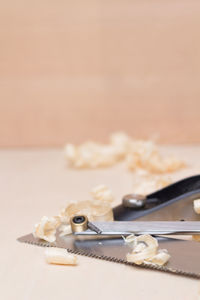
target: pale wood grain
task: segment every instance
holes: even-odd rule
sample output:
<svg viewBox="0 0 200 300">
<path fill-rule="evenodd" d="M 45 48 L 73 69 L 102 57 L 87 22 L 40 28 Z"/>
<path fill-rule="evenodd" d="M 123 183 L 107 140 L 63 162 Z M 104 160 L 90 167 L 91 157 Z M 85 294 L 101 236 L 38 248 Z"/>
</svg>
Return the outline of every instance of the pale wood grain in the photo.
<svg viewBox="0 0 200 300">
<path fill-rule="evenodd" d="M 15 146 L 60 145 L 67 141 L 79 142 L 89 138 L 105 140 L 110 132 L 117 129 L 122 129 L 137 137 L 146 137 L 160 132 L 161 141 L 175 143 L 191 143 L 200 141 L 200 124 L 199 120 L 200 100 L 200 44 L 199 39 L 200 17 L 200 2 L 196 0 L 177 0 L 173 1 L 163 0 L 143 1 L 117 0 L 56 1 L 38 0 L 34 1 L 18 0 L 20 1 L 9 0 L 0 2 L 0 146 Z"/>
</svg>

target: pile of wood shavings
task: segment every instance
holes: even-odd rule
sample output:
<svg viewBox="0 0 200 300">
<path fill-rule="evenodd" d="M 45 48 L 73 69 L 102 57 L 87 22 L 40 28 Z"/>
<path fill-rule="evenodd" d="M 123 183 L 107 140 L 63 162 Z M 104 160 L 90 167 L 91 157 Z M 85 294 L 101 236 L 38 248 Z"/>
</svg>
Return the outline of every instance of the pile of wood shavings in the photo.
<svg viewBox="0 0 200 300">
<path fill-rule="evenodd" d="M 157 146 L 153 141 L 137 140 L 133 139 L 124 133 L 122 132 L 118 132 L 111 135 L 110 140 L 108 144 L 101 144 L 91 141 L 84 143 L 80 146 L 76 146 L 72 144 L 67 144 L 65 148 L 65 156 L 69 166 L 76 168 L 91 168 L 108 167 L 113 165 L 121 161 L 125 161 L 128 169 L 132 171 L 139 169 L 144 169 L 151 173 L 162 173 L 173 172 L 181 168 L 185 165 L 184 162 L 172 156 L 168 157 L 162 157 Z"/>
<path fill-rule="evenodd" d="M 123 132 L 119 132 L 111 135 L 109 144 L 100 144 L 93 142 L 87 142 L 79 146 L 71 144 L 67 144 L 65 148 L 65 155 L 69 166 L 76 168 L 90 168 L 109 167 L 121 161 L 125 162 L 129 170 L 133 171 L 136 177 L 133 188 L 133 192 L 139 194 L 146 195 L 164 187 L 171 183 L 171 179 L 162 175 L 167 173 L 176 171 L 185 166 L 184 162 L 174 157 L 162 157 L 156 145 L 153 141 L 136 140 L 131 138 Z M 71 233 L 71 227 L 69 223 L 71 216 L 83 214 L 87 216 L 90 221 L 113 221 L 113 213 L 111 205 L 114 199 L 112 191 L 106 185 L 101 185 L 92 189 L 91 194 L 93 199 L 70 204 L 57 216 L 48 218 L 44 216 L 39 223 L 35 225 L 34 235 L 51 243 L 55 242 L 57 228 L 61 237 Z M 149 235 L 142 236 L 136 237 L 131 237 L 125 239 L 126 244 L 131 241 L 132 252 L 127 255 L 127 260 L 139 264 L 143 263 L 163 265 L 169 260 L 170 256 L 166 250 L 158 250 L 158 241 Z M 76 257 L 68 253 L 63 249 L 48 249 L 45 254 L 47 262 L 59 264 L 77 264 Z"/>
</svg>

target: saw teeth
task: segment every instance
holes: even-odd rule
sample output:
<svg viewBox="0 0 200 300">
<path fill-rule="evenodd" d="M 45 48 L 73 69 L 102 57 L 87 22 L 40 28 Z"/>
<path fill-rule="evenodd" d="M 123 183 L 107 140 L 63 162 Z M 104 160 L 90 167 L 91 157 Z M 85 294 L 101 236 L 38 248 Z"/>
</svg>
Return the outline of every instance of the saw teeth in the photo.
<svg viewBox="0 0 200 300">
<path fill-rule="evenodd" d="M 134 263 L 126 261 L 125 259 L 119 259 L 115 257 L 103 256 L 105 255 L 99 256 L 95 254 L 85 252 L 81 252 L 77 250 L 74 250 L 63 247 L 59 247 L 65 249 L 70 253 L 100 259 L 108 261 L 113 262 L 119 263 L 139 268 L 143 268 L 151 270 L 155 270 L 159 271 L 178 275 L 192 278 L 196 279 L 200 279 L 200 274 L 196 273 L 188 272 L 175 269 L 168 267 L 161 266 L 155 265 L 150 265 L 144 264 L 138 265 Z M 56 247 L 56 245 L 52 245 L 47 243 L 43 243 L 30 240 L 30 237 L 25 236 L 16 240 L 20 241 L 18 242 L 23 242 L 23 243 L 44 247 Z"/>
</svg>

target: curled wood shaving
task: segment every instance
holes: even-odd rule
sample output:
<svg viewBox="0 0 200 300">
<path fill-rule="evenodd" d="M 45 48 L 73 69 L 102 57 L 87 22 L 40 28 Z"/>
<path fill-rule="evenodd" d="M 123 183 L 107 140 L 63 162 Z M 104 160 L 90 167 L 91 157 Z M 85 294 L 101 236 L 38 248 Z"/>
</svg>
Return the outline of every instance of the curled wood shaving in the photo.
<svg viewBox="0 0 200 300">
<path fill-rule="evenodd" d="M 193 203 L 194 211 L 198 214 L 200 214 L 200 199 L 197 199 L 193 201 Z"/>
<path fill-rule="evenodd" d="M 79 146 L 76 146 L 71 144 L 67 144 L 65 148 L 65 156 L 70 166 L 77 168 L 89 168 L 106 167 L 114 165 L 119 159 L 118 153 L 117 153 L 115 148 L 111 145 L 105 145 L 92 142 L 87 142 Z"/>
<path fill-rule="evenodd" d="M 113 214 L 112 209 L 109 203 L 101 202 L 97 202 L 86 200 L 87 201 L 82 201 L 75 203 L 71 204 L 68 206 L 66 208 L 63 212 L 63 213 L 69 220 L 72 216 L 77 215 L 86 215 L 90 221 L 112 221 L 113 219 Z"/>
<path fill-rule="evenodd" d="M 133 235 L 132 235 L 125 238 L 125 243 L 129 244 L 132 250 L 131 252 L 127 254 L 127 260 L 128 262 L 132 262 L 136 264 L 143 264 L 141 263 L 154 264 L 161 265 L 166 264 L 170 257 L 170 256 L 167 251 L 168 250 L 162 249 L 164 250 L 158 250 L 158 243 L 156 239 L 149 235 L 141 235 L 137 237 Z"/>
<path fill-rule="evenodd" d="M 55 234 L 56 236 L 56 229 L 60 224 L 59 218 L 55 217 L 47 218 L 49 217 L 44 216 L 40 219 L 42 220 L 37 224 L 35 226 L 34 236 L 41 239 L 45 240 L 51 243 L 55 241 L 56 239 Z"/>
<path fill-rule="evenodd" d="M 156 239 L 149 235 L 141 235 L 137 237 L 135 237 L 135 239 L 136 243 L 133 248 L 132 252 L 127 254 L 127 261 L 136 263 L 137 264 L 141 264 L 145 261 L 144 260 L 152 259 L 151 258 L 156 255 L 158 247 L 158 243 Z"/>
</svg>

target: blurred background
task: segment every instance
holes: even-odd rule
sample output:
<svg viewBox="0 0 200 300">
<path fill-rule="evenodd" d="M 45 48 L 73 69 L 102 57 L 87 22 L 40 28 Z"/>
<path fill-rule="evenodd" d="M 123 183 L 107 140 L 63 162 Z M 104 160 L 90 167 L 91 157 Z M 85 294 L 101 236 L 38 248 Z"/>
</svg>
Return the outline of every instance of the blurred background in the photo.
<svg viewBox="0 0 200 300">
<path fill-rule="evenodd" d="M 19 1 L 8 0 L 0 2 L 0 147 L 16 147 L 61 146 L 67 141 L 78 143 L 90 139 L 104 142 L 109 134 L 116 130 L 123 130 L 135 137 L 146 138 L 159 133 L 161 143 L 183 144 L 200 142 L 200 123 L 199 119 L 200 103 L 200 1 L 196 0 L 85 0 L 66 1 L 62 0 L 17 0 Z"/>
</svg>

